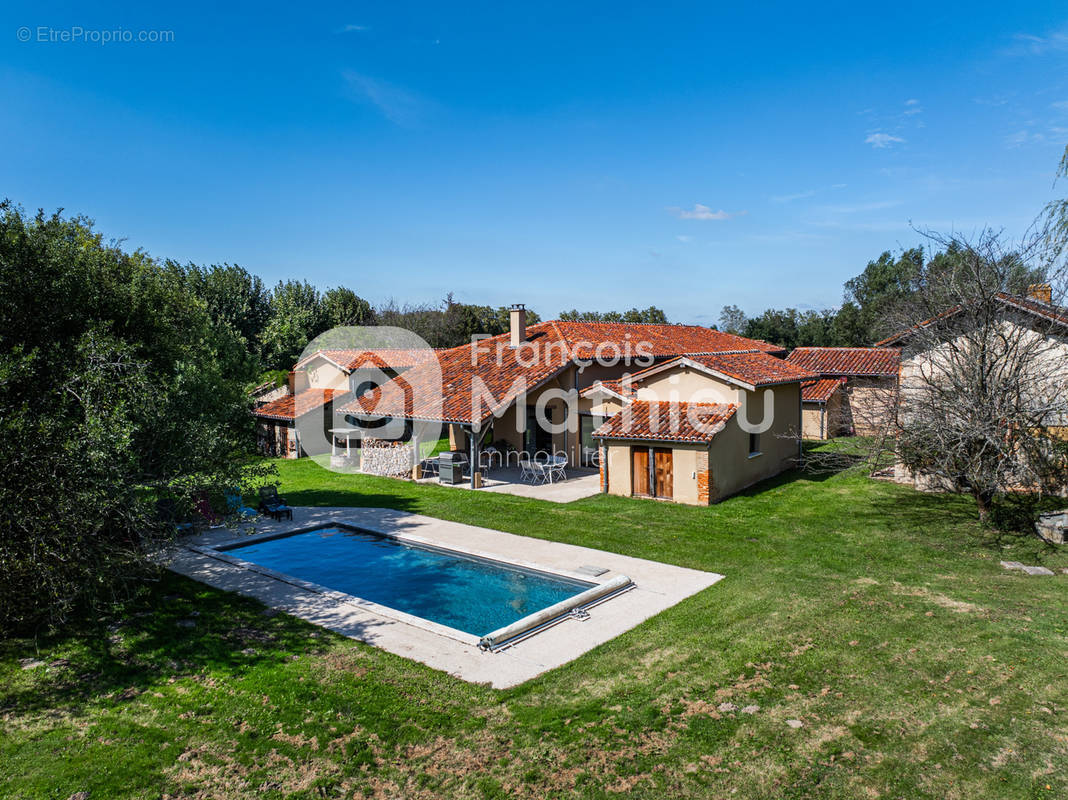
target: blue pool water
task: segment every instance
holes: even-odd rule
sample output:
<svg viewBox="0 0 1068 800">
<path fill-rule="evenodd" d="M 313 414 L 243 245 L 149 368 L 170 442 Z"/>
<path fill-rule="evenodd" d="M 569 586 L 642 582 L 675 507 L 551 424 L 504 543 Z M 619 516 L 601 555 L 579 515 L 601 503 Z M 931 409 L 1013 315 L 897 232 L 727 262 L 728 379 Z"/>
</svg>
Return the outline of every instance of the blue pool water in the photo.
<svg viewBox="0 0 1068 800">
<path fill-rule="evenodd" d="M 409 545 L 391 538 L 349 528 L 331 527 L 226 549 L 233 556 L 273 570 L 482 637 L 521 618 L 584 591 L 595 584 L 523 570 L 508 565 Z"/>
</svg>

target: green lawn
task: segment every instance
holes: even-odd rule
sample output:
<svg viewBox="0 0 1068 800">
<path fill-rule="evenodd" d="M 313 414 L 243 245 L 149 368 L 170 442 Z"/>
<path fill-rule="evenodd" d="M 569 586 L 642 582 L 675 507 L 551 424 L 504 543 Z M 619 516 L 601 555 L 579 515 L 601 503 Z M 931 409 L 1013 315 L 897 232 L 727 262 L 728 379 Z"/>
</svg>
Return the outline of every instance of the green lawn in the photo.
<svg viewBox="0 0 1068 800">
<path fill-rule="evenodd" d="M 93 797 L 398 797 L 738 797 L 1052 798 L 1068 796 L 1068 575 L 1040 578 L 1004 571 L 1000 558 L 1068 567 L 1068 557 L 1031 540 L 999 539 L 976 526 L 968 501 L 924 494 L 848 473 L 817 479 L 793 474 L 708 509 L 600 496 L 564 506 L 506 496 L 326 472 L 307 460 L 279 463 L 283 494 L 294 504 L 385 506 L 724 573 L 727 579 L 562 668 L 510 691 L 475 686 L 184 579 L 165 577 L 136 604 L 79 635 L 33 643 L 8 640 L 0 650 L 0 797 L 66 797 L 85 790 Z M 717 710 L 721 703 L 760 707 L 754 714 Z M 22 670 L 25 658 L 39 658 L 46 666 Z"/>
</svg>

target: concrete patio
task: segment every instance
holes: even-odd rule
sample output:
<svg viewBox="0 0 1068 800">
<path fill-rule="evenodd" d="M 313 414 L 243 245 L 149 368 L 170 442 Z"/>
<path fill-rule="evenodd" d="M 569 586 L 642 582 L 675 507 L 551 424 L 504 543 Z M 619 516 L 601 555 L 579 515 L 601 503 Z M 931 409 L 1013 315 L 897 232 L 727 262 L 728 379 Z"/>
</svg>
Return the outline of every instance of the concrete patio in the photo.
<svg viewBox="0 0 1068 800">
<path fill-rule="evenodd" d="M 577 546 L 526 537 L 389 509 L 297 507 L 292 521 L 257 520 L 243 529 L 215 529 L 184 539 L 160 558 L 171 570 L 220 589 L 237 592 L 323 627 L 446 672 L 461 679 L 502 688 L 513 686 L 567 663 L 720 580 L 724 576 Z M 502 650 L 487 652 L 477 648 L 478 638 L 353 597 L 282 576 L 252 570 L 221 557 L 210 548 L 257 534 L 294 532 L 329 523 L 343 523 L 420 544 L 460 551 L 545 571 L 573 575 L 591 567 L 606 570 L 601 576 L 584 578 L 598 584 L 622 574 L 632 579 L 635 588 L 589 607 L 586 619 L 568 618 Z"/>
<path fill-rule="evenodd" d="M 557 480 L 552 483 L 542 483 L 534 484 L 520 479 L 520 470 L 516 467 L 499 467 L 483 473 L 483 487 L 473 491 L 485 491 L 503 493 L 560 503 L 567 503 L 600 493 L 600 476 L 598 470 L 582 468 L 566 468 L 566 480 Z M 471 490 L 470 481 L 466 476 L 461 484 L 442 484 L 454 488 Z M 421 478 L 420 483 L 440 483 L 437 475 Z"/>
</svg>

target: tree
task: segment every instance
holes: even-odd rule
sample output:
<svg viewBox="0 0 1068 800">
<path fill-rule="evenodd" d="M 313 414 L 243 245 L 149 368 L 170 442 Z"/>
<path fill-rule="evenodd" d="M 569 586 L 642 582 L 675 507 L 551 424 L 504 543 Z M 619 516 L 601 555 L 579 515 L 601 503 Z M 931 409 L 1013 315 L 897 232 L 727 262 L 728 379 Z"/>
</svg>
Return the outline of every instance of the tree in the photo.
<svg viewBox="0 0 1068 800">
<path fill-rule="evenodd" d="M 146 556 L 171 534 L 154 512 L 154 500 L 168 498 L 186 509 L 193 494 L 248 483 L 265 472 L 253 462 L 253 424 L 242 378 L 231 371 L 248 357 L 243 340 L 231 326 L 214 318 L 180 271 L 158 263 L 142 251 L 128 253 L 102 239 L 88 219 L 43 215 L 30 218 L 6 201 L 0 207 L 0 369 L 0 461 L 4 466 L 0 505 L 8 511 L 0 519 L 0 634 L 58 624 L 75 608 L 91 606 L 133 590 L 150 566 Z"/>
<path fill-rule="evenodd" d="M 510 320 L 508 307 L 493 307 L 458 303 L 450 292 L 438 306 L 426 305 L 409 305 L 399 306 L 392 300 L 379 307 L 376 312 L 378 324 L 404 328 L 418 335 L 434 348 L 454 347 L 470 343 L 472 336 L 478 334 L 501 335 L 509 330 Z M 532 326 L 541 320 L 534 310 L 527 309 L 527 324 Z"/>
<path fill-rule="evenodd" d="M 569 310 L 560 313 L 559 319 L 563 321 L 588 322 L 624 323 L 635 324 L 670 324 L 665 312 L 653 305 L 646 309 L 632 308 L 626 312 L 610 311 L 606 312 Z"/>
<path fill-rule="evenodd" d="M 758 339 L 772 343 L 791 350 L 800 343 L 798 330 L 799 322 L 798 310 L 791 308 L 781 310 L 775 309 L 768 309 L 759 316 L 749 319 L 744 330 L 744 335 L 749 338 Z"/>
<path fill-rule="evenodd" d="M 260 278 L 251 274 L 240 266 L 227 264 L 203 267 L 191 263 L 184 268 L 171 260 L 165 263 L 167 269 L 183 277 L 192 292 L 206 304 L 208 312 L 216 323 L 228 325 L 240 335 L 249 354 L 254 357 L 255 362 L 250 368 L 253 373 L 258 372 L 260 359 L 262 355 L 262 340 L 265 328 L 271 316 L 271 299 Z"/>
<path fill-rule="evenodd" d="M 844 302 L 853 306 L 857 310 L 852 323 L 856 346 L 866 346 L 892 332 L 885 327 L 886 311 L 914 292 L 924 265 L 923 248 L 912 248 L 904 251 L 896 259 L 889 250 L 869 262 L 862 273 L 846 282 L 844 289 Z"/>
<path fill-rule="evenodd" d="M 509 306 L 499 306 L 496 311 L 496 318 L 497 322 L 496 329 L 503 333 L 509 330 L 510 326 L 510 312 L 511 310 Z M 533 309 L 526 309 L 526 322 L 528 326 L 542 322 L 540 317 Z"/>
<path fill-rule="evenodd" d="M 1055 262 L 1063 256 L 1068 250 L 1068 198 L 1062 198 L 1050 202 L 1045 208 L 1041 220 L 1042 225 L 1041 232 L 1045 248 L 1044 257 L 1051 262 Z M 1056 173 L 1056 178 L 1068 178 L 1068 147 L 1066 147 Z"/>
<path fill-rule="evenodd" d="M 271 295 L 271 316 L 264 332 L 263 343 L 265 365 L 270 369 L 290 369 L 299 358 L 306 345 L 316 336 L 329 328 L 321 297 L 315 287 L 305 281 L 290 280 L 278 283 Z"/>
<path fill-rule="evenodd" d="M 723 306 L 719 318 L 719 329 L 726 332 L 738 335 L 742 335 L 745 331 L 748 320 L 744 312 L 736 305 Z"/>
<path fill-rule="evenodd" d="M 327 328 L 346 326 L 366 326 L 375 324 L 375 313 L 370 303 L 357 295 L 354 291 L 345 287 L 336 287 L 327 290 L 322 296 L 322 311 Z"/>
<path fill-rule="evenodd" d="M 1062 326 L 1006 305 L 1003 293 L 1018 293 L 1020 279 L 1032 280 L 1046 273 L 1035 261 L 1042 245 L 1034 238 L 1015 250 L 1004 248 L 997 233 L 985 231 L 973 242 L 958 236 L 928 235 L 943 251 L 915 275 L 917 289 L 887 311 L 888 323 L 910 331 L 904 341 L 900 413 L 892 416 L 898 461 L 910 472 L 943 487 L 973 496 L 980 517 L 986 519 L 997 496 L 1021 491 L 1039 495 L 1061 489 L 1068 478 L 1063 440 L 1055 432 L 1068 418 L 1068 383 Z M 1060 272 L 1046 277 L 1063 278 Z"/>
</svg>

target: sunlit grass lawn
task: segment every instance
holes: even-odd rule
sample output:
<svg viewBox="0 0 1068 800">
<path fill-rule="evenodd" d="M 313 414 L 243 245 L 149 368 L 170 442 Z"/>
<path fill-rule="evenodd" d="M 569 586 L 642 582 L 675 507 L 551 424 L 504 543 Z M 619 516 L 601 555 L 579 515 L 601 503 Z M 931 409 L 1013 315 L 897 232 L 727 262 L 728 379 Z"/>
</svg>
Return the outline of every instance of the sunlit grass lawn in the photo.
<svg viewBox="0 0 1068 800">
<path fill-rule="evenodd" d="M 978 528 L 968 501 L 924 494 L 851 473 L 816 479 L 794 474 L 707 509 L 598 496 L 567 505 L 326 471 L 306 460 L 278 463 L 283 493 L 292 504 L 384 506 L 723 573 L 727 579 L 564 667 L 507 692 L 469 685 L 421 665 L 279 615 L 267 615 L 260 604 L 168 576 L 130 608 L 72 635 L 40 642 L 9 641 L 0 652 L 0 797 L 62 797 L 88 790 L 91 797 L 619 797 L 792 797 L 1009 798 L 1068 797 L 1068 575 L 1030 577 L 1001 569 L 999 559 L 1068 567 L 1068 557 L 1031 540 L 1000 539 Z M 18 661 L 29 657 L 46 665 L 24 670 Z"/>
</svg>

